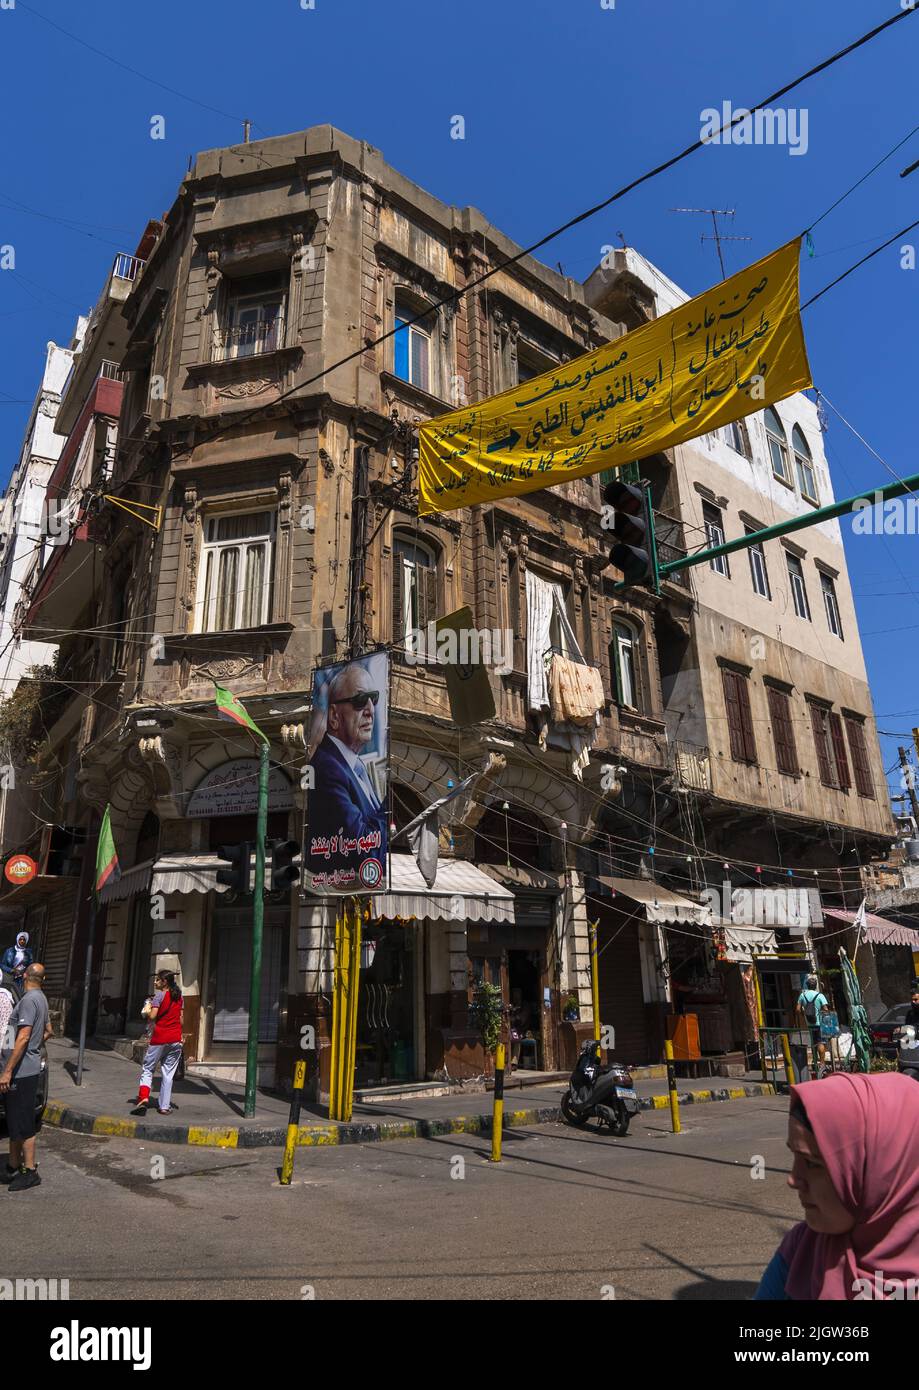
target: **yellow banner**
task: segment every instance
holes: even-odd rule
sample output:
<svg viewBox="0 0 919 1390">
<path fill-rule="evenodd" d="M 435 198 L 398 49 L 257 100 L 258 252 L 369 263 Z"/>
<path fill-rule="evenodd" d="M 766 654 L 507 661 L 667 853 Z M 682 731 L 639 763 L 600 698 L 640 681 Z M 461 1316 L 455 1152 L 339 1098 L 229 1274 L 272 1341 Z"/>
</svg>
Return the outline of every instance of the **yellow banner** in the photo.
<svg viewBox="0 0 919 1390">
<path fill-rule="evenodd" d="M 419 515 L 522 494 L 625 464 L 686 441 L 745 416 L 812 384 L 799 314 L 798 271 L 800 237 L 682 306 L 606 345 L 480 403 L 440 416 L 420 428 Z"/>
</svg>

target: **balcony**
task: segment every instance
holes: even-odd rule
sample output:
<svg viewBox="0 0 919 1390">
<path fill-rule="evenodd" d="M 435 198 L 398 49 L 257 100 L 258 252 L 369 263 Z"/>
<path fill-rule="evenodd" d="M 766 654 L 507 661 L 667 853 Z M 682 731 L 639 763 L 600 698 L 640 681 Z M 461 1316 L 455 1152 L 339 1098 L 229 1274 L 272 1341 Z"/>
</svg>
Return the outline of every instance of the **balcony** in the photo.
<svg viewBox="0 0 919 1390">
<path fill-rule="evenodd" d="M 222 330 L 215 345 L 213 360 L 217 362 L 229 362 L 273 352 L 284 345 L 284 320 L 282 315 L 245 323 Z"/>
<path fill-rule="evenodd" d="M 70 375 L 65 385 L 55 425 L 55 431 L 66 436 L 73 430 L 94 382 L 101 375 L 110 380 L 121 380 L 120 363 L 125 350 L 129 334 L 128 324 L 122 313 L 122 308 L 145 264 L 143 260 L 127 253 L 119 253 L 115 258 L 106 284 L 92 312 L 80 352 L 76 355 Z"/>
</svg>

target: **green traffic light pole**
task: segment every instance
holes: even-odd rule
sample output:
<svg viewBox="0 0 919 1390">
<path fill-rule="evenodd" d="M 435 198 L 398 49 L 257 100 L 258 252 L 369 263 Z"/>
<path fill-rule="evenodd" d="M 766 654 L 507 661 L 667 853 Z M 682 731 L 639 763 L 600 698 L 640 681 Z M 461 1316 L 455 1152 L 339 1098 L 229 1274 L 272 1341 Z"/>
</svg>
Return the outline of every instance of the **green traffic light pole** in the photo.
<svg viewBox="0 0 919 1390">
<path fill-rule="evenodd" d="M 919 490 L 919 473 L 903 479 L 899 479 L 881 488 L 873 488 L 849 498 L 745 535 L 734 540 L 684 556 L 676 560 L 659 563 L 655 539 L 653 513 L 648 486 L 645 482 L 650 556 L 652 572 L 645 583 L 659 593 L 660 580 L 674 573 L 764 542 L 852 512 L 858 503 L 864 502 L 878 504 Z M 618 591 L 637 587 L 634 583 L 619 582 L 612 587 Z"/>
<path fill-rule="evenodd" d="M 269 744 L 263 737 L 261 741 L 259 761 L 255 874 L 253 908 L 253 927 L 245 1092 L 244 1114 L 247 1119 L 255 1115 L 256 1103 L 259 1029 L 264 911 L 265 859 L 265 846 L 267 826 L 269 772 Z M 248 863 L 244 871 L 248 878 Z"/>
</svg>

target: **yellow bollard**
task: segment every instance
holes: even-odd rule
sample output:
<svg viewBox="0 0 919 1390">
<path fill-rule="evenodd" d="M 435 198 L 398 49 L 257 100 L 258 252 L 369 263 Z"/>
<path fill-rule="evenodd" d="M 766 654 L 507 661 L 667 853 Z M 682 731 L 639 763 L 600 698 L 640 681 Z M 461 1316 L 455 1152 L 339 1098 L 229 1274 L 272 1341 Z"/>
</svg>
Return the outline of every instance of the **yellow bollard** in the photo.
<svg viewBox="0 0 919 1390">
<path fill-rule="evenodd" d="M 503 1101 L 505 1054 L 505 1047 L 504 1043 L 499 1043 L 496 1048 L 495 1061 L 495 1075 L 494 1094 L 491 1162 L 501 1162 L 501 1155 L 503 1114 Z"/>
<path fill-rule="evenodd" d="M 282 1185 L 289 1185 L 292 1179 L 303 1091 L 306 1075 L 306 1062 L 300 1059 L 295 1065 L 295 1072 L 292 1097 L 280 1181 Z"/>
<path fill-rule="evenodd" d="M 672 1126 L 672 1133 L 681 1133 L 681 1127 L 676 1079 L 675 1075 L 673 1045 L 672 1041 L 668 1040 L 664 1043 Z"/>
<path fill-rule="evenodd" d="M 795 1084 L 788 1033 L 783 1031 L 782 1036 L 782 1043 L 786 1075 L 786 1079 L 789 1089 Z"/>
</svg>

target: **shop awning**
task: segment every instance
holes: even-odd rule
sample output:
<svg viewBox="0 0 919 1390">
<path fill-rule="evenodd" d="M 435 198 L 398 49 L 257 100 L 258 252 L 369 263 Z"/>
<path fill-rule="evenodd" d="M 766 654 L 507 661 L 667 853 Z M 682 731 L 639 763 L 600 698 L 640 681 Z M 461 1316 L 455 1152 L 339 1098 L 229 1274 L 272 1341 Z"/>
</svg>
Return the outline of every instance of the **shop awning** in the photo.
<svg viewBox="0 0 919 1390">
<path fill-rule="evenodd" d="M 768 956 L 776 956 L 776 937 L 773 928 L 732 926 L 723 927 L 726 960 L 749 965 L 755 959 Z"/>
<path fill-rule="evenodd" d="M 864 916 L 864 924 L 861 934 L 861 940 L 876 945 L 905 946 L 919 951 L 919 931 L 867 912 Z M 833 908 L 824 906 L 824 918 L 835 919 L 842 923 L 854 924 L 858 914 L 853 910 Z"/>
<path fill-rule="evenodd" d="M 219 868 L 228 868 L 227 863 L 214 854 L 194 854 L 175 853 L 162 856 L 154 863 L 150 885 L 151 894 L 160 893 L 164 894 L 177 893 L 183 894 L 216 892 L 221 893 L 228 891 L 227 886 L 216 883 L 216 873 Z"/>
<path fill-rule="evenodd" d="M 103 904 L 127 899 L 147 889 L 153 867 L 153 861 L 148 859 L 123 872 L 119 878 L 106 884 L 99 895 L 99 900 Z"/>
<path fill-rule="evenodd" d="M 408 919 L 449 920 L 458 924 L 464 921 L 514 922 L 514 894 L 481 871 L 469 861 L 439 858 L 434 888 L 429 890 L 411 855 L 392 854 L 390 858 L 391 874 L 389 892 L 370 899 L 373 917 Z"/>
<path fill-rule="evenodd" d="M 644 908 L 647 921 L 659 923 L 686 923 L 709 927 L 712 921 L 711 910 L 709 904 L 700 904 L 683 897 L 651 880 L 604 877 L 600 876 L 599 882 Z"/>
</svg>

